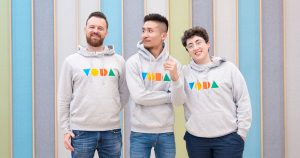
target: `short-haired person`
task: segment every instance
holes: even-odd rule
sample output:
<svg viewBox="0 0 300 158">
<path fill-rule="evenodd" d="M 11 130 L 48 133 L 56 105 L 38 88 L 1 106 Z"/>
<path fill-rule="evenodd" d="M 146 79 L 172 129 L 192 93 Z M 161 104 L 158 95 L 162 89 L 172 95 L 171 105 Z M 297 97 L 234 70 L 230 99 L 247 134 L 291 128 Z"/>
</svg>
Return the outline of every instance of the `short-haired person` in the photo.
<svg viewBox="0 0 300 158">
<path fill-rule="evenodd" d="M 101 12 L 92 12 L 89 16 L 86 22 L 85 33 L 86 33 L 87 47 L 82 47 L 75 53 L 67 57 L 64 62 L 61 70 L 61 74 L 59 83 L 58 102 L 58 106 L 59 118 L 61 126 L 64 131 L 64 145 L 67 150 L 71 151 L 72 158 L 93 158 L 96 149 L 100 158 L 120 158 L 122 142 L 122 137 L 120 127 L 120 112 L 128 100 L 129 94 L 125 78 L 125 60 L 119 55 L 117 55 L 112 47 L 103 45 L 103 42 L 108 32 L 108 24 L 105 15 Z"/>
<path fill-rule="evenodd" d="M 189 55 L 192 59 L 190 63 L 183 68 L 184 84 L 186 96 L 186 100 L 184 104 L 184 110 L 186 122 L 186 133 L 184 137 L 188 154 L 190 158 L 242 158 L 244 148 L 244 144 L 248 132 L 251 125 L 252 115 L 251 105 L 246 83 L 239 69 L 232 63 L 222 58 L 210 56 L 208 52 L 210 47 L 209 37 L 206 30 L 201 27 L 194 27 L 185 31 L 181 40 Z"/>
<path fill-rule="evenodd" d="M 179 73 L 177 72 L 179 64 L 174 58 L 170 56 L 164 42 L 167 36 L 168 26 L 168 22 L 166 18 L 159 14 L 149 14 L 144 17 L 144 24 L 142 30 L 141 41 L 138 42 L 137 47 L 137 53 L 129 58 L 126 63 L 126 78 L 129 90 L 134 103 L 134 107 L 132 107 L 131 126 L 132 124 L 130 139 L 130 158 L 150 158 L 151 149 L 154 148 L 156 158 L 175 158 L 175 142 L 173 130 L 174 122 L 174 113 L 172 104 L 177 105 L 177 100 L 180 100 L 184 96 L 183 81 L 179 77 Z"/>
</svg>

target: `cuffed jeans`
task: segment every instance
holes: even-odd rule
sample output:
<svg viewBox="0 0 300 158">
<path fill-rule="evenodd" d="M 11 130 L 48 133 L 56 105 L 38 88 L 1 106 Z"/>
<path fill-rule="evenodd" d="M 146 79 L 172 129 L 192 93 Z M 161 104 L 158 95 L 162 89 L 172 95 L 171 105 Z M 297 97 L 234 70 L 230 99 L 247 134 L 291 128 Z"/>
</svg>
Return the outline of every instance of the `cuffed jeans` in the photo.
<svg viewBox="0 0 300 158">
<path fill-rule="evenodd" d="M 208 138 L 198 137 L 194 136 L 187 132 L 186 131 L 184 138 L 186 142 L 186 147 L 188 152 L 189 158 L 242 158 L 243 154 L 244 146 L 244 140 L 235 132 L 224 136 L 213 138 Z"/>
<path fill-rule="evenodd" d="M 149 158 L 150 156 L 152 147 L 154 147 L 155 154 L 156 158 L 175 158 L 176 149 L 175 148 L 175 141 L 174 134 L 173 132 L 163 133 L 143 133 L 133 132 L 132 130 L 130 137 L 130 157 L 133 158 Z"/>
<path fill-rule="evenodd" d="M 71 154 L 73 158 L 93 158 L 94 156 L 95 150 L 97 150 L 99 157 L 104 158 L 120 158 L 121 153 L 122 141 L 122 136 L 120 128 L 115 130 L 103 131 L 85 131 L 73 130 L 75 137 L 71 139 L 71 143 L 74 149 L 74 150 Z"/>
</svg>

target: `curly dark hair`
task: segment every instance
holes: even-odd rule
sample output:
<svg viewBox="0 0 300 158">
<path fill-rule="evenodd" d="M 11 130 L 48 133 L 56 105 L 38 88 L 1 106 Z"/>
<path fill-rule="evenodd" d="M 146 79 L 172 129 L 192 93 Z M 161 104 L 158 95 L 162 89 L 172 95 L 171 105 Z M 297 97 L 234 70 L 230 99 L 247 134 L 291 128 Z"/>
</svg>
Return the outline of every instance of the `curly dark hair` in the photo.
<svg viewBox="0 0 300 158">
<path fill-rule="evenodd" d="M 88 21 L 88 20 L 93 17 L 96 17 L 104 19 L 107 25 L 107 29 L 108 27 L 108 22 L 106 17 L 105 14 L 99 11 L 97 11 L 90 13 L 90 14 L 86 21 L 86 26 Z"/>
<path fill-rule="evenodd" d="M 159 14 L 155 13 L 153 13 L 146 15 L 144 18 L 144 23 L 148 21 L 154 21 L 164 24 L 166 26 L 166 30 L 163 31 L 167 32 L 168 30 L 168 20 L 166 19 L 167 18 Z"/>
<path fill-rule="evenodd" d="M 209 42 L 209 36 L 206 30 L 207 29 L 202 28 L 204 27 L 197 26 L 192 28 L 191 28 L 185 31 L 183 37 L 182 35 L 181 41 L 184 47 L 188 46 L 187 45 L 187 43 L 186 43 L 188 39 L 193 37 L 194 36 L 198 36 L 204 39 L 206 43 Z"/>
</svg>

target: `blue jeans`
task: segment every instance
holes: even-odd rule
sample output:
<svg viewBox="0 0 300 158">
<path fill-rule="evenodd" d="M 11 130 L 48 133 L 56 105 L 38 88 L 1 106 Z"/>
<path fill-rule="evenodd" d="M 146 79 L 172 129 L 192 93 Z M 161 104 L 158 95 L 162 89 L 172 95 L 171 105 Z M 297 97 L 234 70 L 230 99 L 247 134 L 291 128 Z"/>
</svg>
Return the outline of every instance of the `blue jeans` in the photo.
<svg viewBox="0 0 300 158">
<path fill-rule="evenodd" d="M 95 151 L 97 150 L 99 157 L 104 158 L 120 158 L 121 153 L 122 141 L 122 137 L 120 128 L 115 130 L 103 131 L 85 131 L 73 130 L 75 137 L 71 139 L 71 143 L 74 149 L 74 150 L 71 154 L 73 158 L 93 158 L 94 156 Z"/>
<path fill-rule="evenodd" d="M 150 156 L 152 147 L 154 147 L 155 154 L 156 158 L 175 158 L 176 149 L 175 148 L 175 141 L 174 134 L 173 132 L 163 133 L 157 133 L 159 134 L 153 133 L 143 133 L 133 132 L 132 130 L 130 137 L 130 158 L 149 158 Z"/>
<path fill-rule="evenodd" d="M 186 131 L 184 138 L 186 142 L 186 147 L 188 152 L 189 158 L 197 158 L 201 157 L 202 158 L 242 158 L 243 154 L 244 146 L 244 142 L 242 138 L 235 132 L 224 136 L 213 138 L 206 138 L 198 137 L 194 136 L 187 132 Z"/>
</svg>

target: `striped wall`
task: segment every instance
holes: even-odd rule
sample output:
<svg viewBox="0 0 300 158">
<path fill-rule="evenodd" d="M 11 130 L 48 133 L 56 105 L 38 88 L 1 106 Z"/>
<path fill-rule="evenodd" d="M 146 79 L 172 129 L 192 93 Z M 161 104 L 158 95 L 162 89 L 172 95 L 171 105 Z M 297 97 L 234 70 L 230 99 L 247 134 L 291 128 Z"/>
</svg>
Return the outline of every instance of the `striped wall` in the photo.
<svg viewBox="0 0 300 158">
<path fill-rule="evenodd" d="M 284 157 L 284 129 L 284 107 L 284 90 L 284 70 L 283 35 L 283 2 L 279 0 L 267 1 L 262 1 L 262 24 L 261 22 L 262 28 L 262 60 L 261 64 L 262 68 L 262 97 L 263 108 L 264 113 L 263 118 L 264 122 L 263 127 L 263 141 L 264 151 L 263 153 L 264 157 L 280 158 Z"/>
<path fill-rule="evenodd" d="M 55 73 L 54 64 L 54 21 L 54 4 L 52 0 L 34 0 L 34 12 L 33 19 L 34 37 L 33 41 L 34 45 L 34 65 L 33 69 L 34 75 L 34 117 L 33 116 L 34 124 L 34 136 L 35 148 L 34 153 L 36 158 L 37 157 L 51 158 L 55 157 L 55 145 L 54 147 L 56 137 L 55 132 L 55 107 L 54 109 L 55 100 L 54 71 Z"/>
<path fill-rule="evenodd" d="M 62 62 L 69 55 L 75 52 L 78 45 L 86 45 L 84 30 L 86 19 L 90 12 L 100 10 L 106 14 L 109 22 L 109 32 L 104 44 L 113 44 L 117 52 L 126 59 L 136 52 L 136 42 L 140 40 L 144 14 L 156 12 L 168 17 L 170 23 L 167 44 L 170 54 L 176 58 L 183 64 L 187 64 L 190 60 L 180 41 L 183 31 L 192 26 L 204 26 L 209 32 L 211 45 L 210 54 L 224 57 L 236 64 L 240 69 L 247 83 L 251 98 L 253 114 L 253 122 L 247 138 L 244 154 L 244 158 L 262 157 L 283 158 L 293 158 L 299 155 L 300 130 L 299 126 L 300 116 L 299 100 L 300 78 L 298 71 L 300 67 L 299 62 L 300 21 L 298 17 L 300 8 L 300 3 L 296 0 L 215 0 L 211 1 L 201 0 L 146 0 L 142 1 L 128 0 L 91 0 L 87 1 L 81 0 L 25 0 L 21 1 L 13 0 L 0 0 L 0 7 L 0 124 L 1 128 L 0 145 L 0 156 L 4 158 L 16 157 L 29 158 L 41 157 L 50 158 L 61 158 L 70 157 L 70 153 L 63 148 L 63 134 L 59 127 L 56 109 L 56 88 Z M 180 107 L 175 109 L 176 117 L 175 132 L 177 149 L 176 154 L 177 158 L 187 157 L 183 135 L 185 131 L 183 109 Z M 120 115 L 123 132 L 123 150 L 122 157 L 129 158 L 130 114 L 131 101 L 124 110 L 124 114 Z"/>
<path fill-rule="evenodd" d="M 1 20 L 0 27 L 0 125 L 1 129 L 0 146 L 0 152 L 3 157 L 12 157 L 11 147 L 12 143 L 11 116 L 12 118 L 11 111 L 11 33 L 10 35 L 11 27 L 11 9 L 10 5 L 11 5 L 9 0 L 0 0 L 0 22 Z"/>
<path fill-rule="evenodd" d="M 26 0 L 22 1 L 12 0 L 11 3 L 11 7 L 12 21 L 11 25 L 12 33 L 11 31 L 12 41 L 12 117 L 13 151 L 12 153 L 14 157 L 33 157 L 34 155 L 33 121 L 34 115 L 34 99 L 34 85 L 32 84 L 34 81 L 33 74 L 34 76 L 33 68 L 34 64 L 33 55 L 34 52 L 33 47 L 34 43 L 33 42 L 33 21 L 34 19 L 32 15 L 33 11 L 33 5 L 31 0 Z"/>
<path fill-rule="evenodd" d="M 260 34 L 260 1 L 258 0 L 246 1 L 248 0 L 242 0 L 238 2 L 238 29 L 239 49 L 238 60 L 240 69 L 247 83 L 248 88 L 251 100 L 252 108 L 252 123 L 249 134 L 247 136 L 247 141 L 245 147 L 244 157 L 248 157 L 251 158 L 263 156 L 261 153 L 263 147 L 261 144 L 262 141 L 261 136 L 261 130 L 262 132 L 261 125 L 265 121 L 261 119 L 261 106 L 262 108 L 261 99 L 261 52 L 260 45 L 261 47 Z"/>
<path fill-rule="evenodd" d="M 300 20 L 297 15 L 300 15 L 300 2 L 296 0 L 283 0 L 284 24 L 284 30 L 283 28 L 284 35 L 283 40 L 284 38 L 284 52 L 284 83 L 285 87 L 284 96 L 285 100 L 284 105 L 285 113 L 285 148 L 285 158 L 291 158 L 298 157 L 300 153 L 299 149 L 300 135 L 299 136 L 300 130 L 299 122 L 300 118 L 300 108 L 299 104 L 300 100 L 299 96 L 300 83 L 299 85 L 300 76 L 298 72 L 300 67 L 299 63 L 300 55 L 299 51 L 300 49 L 299 40 L 300 42 Z"/>
</svg>

